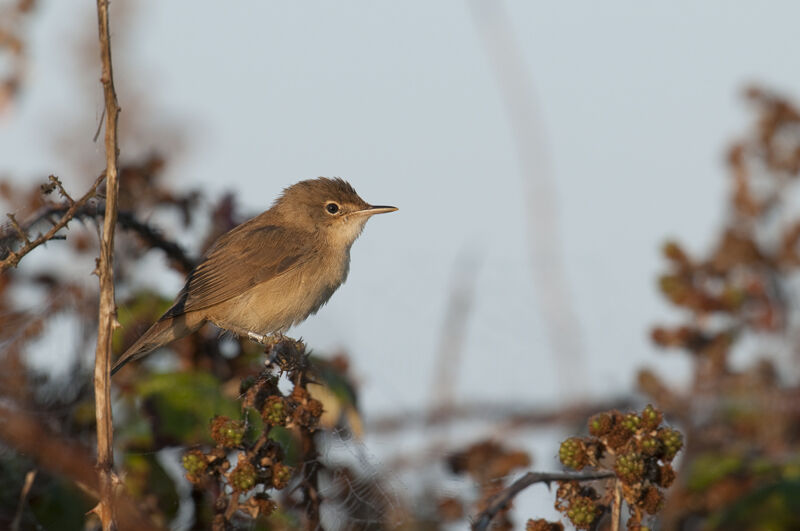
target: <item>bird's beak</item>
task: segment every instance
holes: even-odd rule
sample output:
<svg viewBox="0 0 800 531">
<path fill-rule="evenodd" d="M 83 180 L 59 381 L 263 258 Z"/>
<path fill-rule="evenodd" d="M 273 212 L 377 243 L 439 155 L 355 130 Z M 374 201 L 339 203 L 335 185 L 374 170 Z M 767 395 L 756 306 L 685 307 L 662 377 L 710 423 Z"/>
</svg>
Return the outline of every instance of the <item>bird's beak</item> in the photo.
<svg viewBox="0 0 800 531">
<path fill-rule="evenodd" d="M 391 206 L 369 206 L 368 208 L 356 211 L 351 214 L 356 215 L 360 215 L 371 216 L 371 215 L 384 213 L 393 212 L 398 210 L 398 208 Z"/>
</svg>

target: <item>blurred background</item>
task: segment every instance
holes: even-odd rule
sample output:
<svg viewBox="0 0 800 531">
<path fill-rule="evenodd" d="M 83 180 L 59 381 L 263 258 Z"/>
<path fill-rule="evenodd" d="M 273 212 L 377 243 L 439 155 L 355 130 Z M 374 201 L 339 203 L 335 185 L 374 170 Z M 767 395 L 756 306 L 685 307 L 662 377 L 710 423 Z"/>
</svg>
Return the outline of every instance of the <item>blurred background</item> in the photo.
<svg viewBox="0 0 800 531">
<path fill-rule="evenodd" d="M 399 213 L 373 219 L 353 249 L 349 280 L 317 315 L 289 332 L 322 359 L 344 361 L 359 412 L 322 453 L 356 460 L 364 472 L 387 481 L 380 494 L 396 509 L 423 494 L 456 499 L 471 483 L 448 475 L 444 461 L 451 452 L 489 436 L 525 453 L 536 470 L 557 470 L 559 441 L 580 431 L 589 415 L 615 406 L 639 408 L 654 397 L 641 368 L 678 394 L 692 393 L 699 380 L 698 345 L 653 327 L 691 322 L 710 343 L 726 318 L 736 322 L 737 348 L 730 348 L 715 377 L 746 370 L 763 357 L 782 385 L 795 386 L 798 376 L 789 269 L 763 250 L 747 275 L 735 267 L 705 269 L 731 233 L 769 246 L 784 240 L 774 225 L 794 219 L 789 188 L 793 168 L 765 155 L 765 122 L 790 123 L 776 142 L 794 149 L 798 125 L 772 92 L 793 98 L 800 90 L 794 52 L 800 6 L 792 2 L 676 2 L 659 6 L 632 2 L 457 2 L 233 3 L 117 0 L 110 5 L 115 75 L 120 108 L 121 207 L 194 258 L 222 231 L 266 209 L 285 186 L 306 178 L 339 176 L 350 181 L 368 203 L 398 205 Z M 38 188 L 53 173 L 78 197 L 105 167 L 103 138 L 93 141 L 104 113 L 93 2 L 1 1 L 0 175 L 5 209 L 24 221 L 46 204 Z M 93 358 L 92 304 L 95 227 L 89 215 L 69 227 L 68 238 L 37 249 L 4 278 L 4 350 L 18 357 L 37 384 L 24 394 L 27 409 L 43 417 L 43 406 L 76 434 L 74 410 L 91 389 L 64 391 L 89 372 Z M 118 245 L 119 350 L 136 338 L 181 288 L 186 271 L 156 245 L 124 231 Z M 741 295 L 786 315 L 766 324 L 763 315 L 675 295 L 674 278 L 691 276 L 692 290 L 747 285 L 763 273 L 768 287 Z M 514 505 L 517 528 L 529 517 L 557 518 L 552 494 L 540 486 L 523 492 Z M 135 374 L 122 375 L 115 403 L 118 424 L 137 423 L 142 392 Z M 196 343 L 147 361 L 146 374 L 205 366 Z M 759 208 L 743 207 L 741 161 L 749 152 L 759 172 L 778 176 L 752 188 L 769 196 Z M 159 466 L 180 484 L 179 454 L 167 456 L 177 441 L 160 440 L 151 429 L 148 450 L 130 450 L 133 455 L 160 455 Z M 177 529 L 200 525 L 183 498 L 163 518 Z M 231 339 L 216 348 L 221 361 L 250 348 Z M 731 146 L 743 138 L 761 142 L 737 159 Z M 14 518 L 21 479 L 0 511 Z M 449 525 L 462 529 L 474 510 L 462 499 L 463 509 Z M 789 437 L 780 443 L 780 464 L 797 457 Z M 224 381 L 243 370 L 212 366 L 210 371 Z M 42 507 L 23 511 L 28 523 L 44 518 Z M 35 333 L 20 332 L 33 315 L 42 319 Z M 659 345 L 684 346 L 696 355 L 665 352 Z M 679 518 L 663 528 L 695 529 Z M 675 397 L 656 404 L 669 415 Z M 332 514 L 328 528 L 348 528 Z"/>
</svg>

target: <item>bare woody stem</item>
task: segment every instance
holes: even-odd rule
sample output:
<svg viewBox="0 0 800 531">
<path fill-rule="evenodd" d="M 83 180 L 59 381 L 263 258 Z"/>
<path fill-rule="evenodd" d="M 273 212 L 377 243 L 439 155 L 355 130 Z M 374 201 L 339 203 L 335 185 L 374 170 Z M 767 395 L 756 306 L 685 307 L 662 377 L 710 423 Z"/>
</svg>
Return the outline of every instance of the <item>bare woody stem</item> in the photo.
<svg viewBox="0 0 800 531">
<path fill-rule="evenodd" d="M 620 527 L 621 518 L 622 498 L 622 494 L 619 480 L 614 480 L 614 499 L 612 511 L 611 531 L 619 531 Z"/>
<path fill-rule="evenodd" d="M 472 526 L 472 531 L 484 531 L 488 529 L 493 518 L 510 504 L 514 497 L 529 486 L 536 483 L 549 483 L 555 481 L 589 481 L 614 477 L 614 472 L 599 472 L 579 474 L 573 473 L 546 473 L 528 472 L 495 496 L 490 502 L 487 508 L 475 517 Z"/>
<path fill-rule="evenodd" d="M 104 93 L 105 111 L 106 193 L 105 211 L 97 272 L 100 285 L 99 318 L 94 378 L 97 432 L 97 463 L 100 500 L 95 510 L 100 519 L 104 531 L 116 530 L 114 497 L 112 413 L 110 399 L 110 361 L 113 331 L 116 323 L 113 265 L 114 231 L 117 217 L 118 169 L 117 117 L 120 110 L 114 89 L 108 12 L 109 0 L 97 0 L 97 8 L 102 67 L 101 81 Z"/>
</svg>

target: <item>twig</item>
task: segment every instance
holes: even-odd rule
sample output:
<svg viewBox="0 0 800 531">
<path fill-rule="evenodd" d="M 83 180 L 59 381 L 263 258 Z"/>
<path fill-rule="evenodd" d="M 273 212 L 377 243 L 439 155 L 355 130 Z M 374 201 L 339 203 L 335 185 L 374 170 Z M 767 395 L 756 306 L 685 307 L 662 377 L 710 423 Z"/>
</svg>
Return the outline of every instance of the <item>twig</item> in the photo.
<svg viewBox="0 0 800 531">
<path fill-rule="evenodd" d="M 620 526 L 622 498 L 621 493 L 621 489 L 619 480 L 614 480 L 614 499 L 613 503 L 612 512 L 611 531 L 619 531 Z"/>
<path fill-rule="evenodd" d="M 0 272 L 4 271 L 11 267 L 15 267 L 24 256 L 40 245 L 54 238 L 57 232 L 66 226 L 74 217 L 76 212 L 92 198 L 95 196 L 98 187 L 105 177 L 105 173 L 98 177 L 90 188 L 79 200 L 74 202 L 61 217 L 47 232 L 39 236 L 33 240 L 29 240 L 21 235 L 20 236 L 25 243 L 20 249 L 13 251 L 9 248 L 8 253 L 0 262 Z M 16 222 L 12 218 L 12 223 Z"/>
<path fill-rule="evenodd" d="M 100 284 L 99 319 L 94 375 L 97 434 L 97 462 L 100 496 L 99 504 L 92 510 L 99 516 L 104 531 L 112 531 L 116 529 L 114 496 L 112 412 L 110 398 L 110 362 L 113 330 L 117 325 L 114 295 L 113 257 L 114 235 L 117 216 L 118 180 L 118 163 L 117 120 L 120 110 L 114 88 L 108 10 L 108 0 L 97 0 L 98 24 L 102 66 L 101 82 L 103 86 L 106 113 L 105 136 L 106 168 L 106 203 L 99 259 L 97 268 Z"/>
<path fill-rule="evenodd" d="M 30 245 L 30 240 L 27 234 L 21 227 L 16 219 L 14 214 L 9 213 L 7 216 L 10 220 L 13 227 L 16 231 L 20 238 L 26 245 Z"/>
<path fill-rule="evenodd" d="M 303 479 L 301 484 L 301 488 L 307 521 L 306 522 L 306 529 L 310 531 L 323 531 L 320 516 L 321 497 L 319 491 L 319 471 L 320 467 L 319 456 L 314 439 L 314 434 L 304 428 L 300 428 L 303 457 Z"/>
<path fill-rule="evenodd" d="M 36 469 L 32 469 L 26 473 L 25 479 L 22 487 L 19 501 L 17 511 L 11 525 L 11 531 L 19 531 L 23 513 L 27 498 L 33 484 L 36 474 Z"/>
<path fill-rule="evenodd" d="M 319 488 L 319 474 L 321 466 L 313 429 L 300 425 L 299 429 L 300 441 L 302 448 L 303 472 L 301 486 L 301 490 L 305 507 L 306 527 L 307 531 L 324 531 L 320 514 L 321 498 Z M 295 386 L 305 389 L 307 384 L 311 381 L 306 371 L 310 368 L 307 357 L 303 356 L 298 360 L 302 365 L 302 369 L 298 371 Z M 298 354 L 295 349 L 293 354 Z"/>
<path fill-rule="evenodd" d="M 628 409 L 634 404 L 634 399 L 621 397 L 601 404 L 576 404 L 554 409 L 541 409 L 520 401 L 500 402 L 463 402 L 444 412 L 436 412 L 432 415 L 427 412 L 419 410 L 406 410 L 379 417 L 369 422 L 367 429 L 371 434 L 382 434 L 411 429 L 423 426 L 427 427 L 479 420 L 484 420 L 494 423 L 502 422 L 517 427 L 566 424 L 584 421 L 599 410 Z"/>
<path fill-rule="evenodd" d="M 546 473 L 528 472 L 492 498 L 487 508 L 482 511 L 475 519 L 472 525 L 472 531 L 482 531 L 487 529 L 495 516 L 509 505 L 515 496 L 530 485 L 541 482 L 548 483 L 555 481 L 589 481 L 614 477 L 614 472 L 600 472 L 579 474 L 571 473 Z"/>
<path fill-rule="evenodd" d="M 194 268 L 196 261 L 187 254 L 180 245 L 164 237 L 158 229 L 138 219 L 132 211 L 118 211 L 117 222 L 120 228 L 134 232 L 150 247 L 160 249 L 174 262 L 183 273 L 187 273 Z M 21 225 L 22 231 L 28 231 L 35 225 L 43 220 L 50 220 L 52 216 L 63 216 L 71 208 L 65 203 L 52 203 L 40 209 L 25 223 Z M 84 205 L 74 211 L 72 217 L 76 219 L 93 218 L 102 218 L 104 214 L 104 202 L 97 205 Z M 15 238 L 14 234 L 18 231 L 9 231 L 12 233 L 0 234 L 0 248 L 9 248 L 14 242 L 19 240 L 19 233 Z M 65 239 L 58 235 L 54 235 L 50 240 Z"/>
<path fill-rule="evenodd" d="M 172 260 L 177 264 L 183 273 L 188 273 L 194 268 L 196 261 L 188 256 L 180 245 L 163 237 L 155 228 L 137 219 L 132 212 L 126 211 L 122 211 L 118 213 L 118 223 L 120 227 L 134 232 L 151 247 L 160 249 Z"/>
<path fill-rule="evenodd" d="M 464 346 L 466 340 L 468 320 L 472 311 L 475 287 L 478 270 L 478 261 L 474 255 L 463 253 L 457 260 L 450 291 L 439 343 L 436 366 L 433 379 L 434 385 L 430 411 L 431 420 L 441 414 L 445 414 L 453 407 L 456 381 Z"/>
<path fill-rule="evenodd" d="M 74 201 L 70 195 L 66 191 L 62 183 L 58 177 L 52 174 L 48 176 L 49 184 L 42 185 L 42 190 L 44 194 L 50 194 L 54 189 L 58 190 L 60 195 L 65 198 L 70 205 L 74 204 Z"/>
<path fill-rule="evenodd" d="M 105 116 L 105 107 L 104 107 L 101 114 L 100 120 L 98 121 L 98 125 L 94 136 L 93 137 L 93 142 L 96 142 L 99 136 L 102 129 L 103 120 Z"/>
</svg>

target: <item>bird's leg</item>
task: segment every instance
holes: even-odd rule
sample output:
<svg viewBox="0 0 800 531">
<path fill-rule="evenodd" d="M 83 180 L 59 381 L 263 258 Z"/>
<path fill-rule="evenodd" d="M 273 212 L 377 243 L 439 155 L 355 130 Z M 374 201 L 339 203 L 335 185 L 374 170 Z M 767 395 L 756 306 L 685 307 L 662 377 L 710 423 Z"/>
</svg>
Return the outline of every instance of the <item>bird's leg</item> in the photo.
<svg viewBox="0 0 800 531">
<path fill-rule="evenodd" d="M 257 332 L 248 331 L 246 335 L 248 338 L 263 345 L 266 345 L 268 340 L 268 336 L 256 333 Z"/>
<path fill-rule="evenodd" d="M 269 336 L 260 334 L 256 332 L 251 331 L 244 328 L 240 328 L 227 325 L 222 328 L 240 337 L 245 337 L 255 342 L 265 345 L 267 344 L 268 338 Z"/>
</svg>

